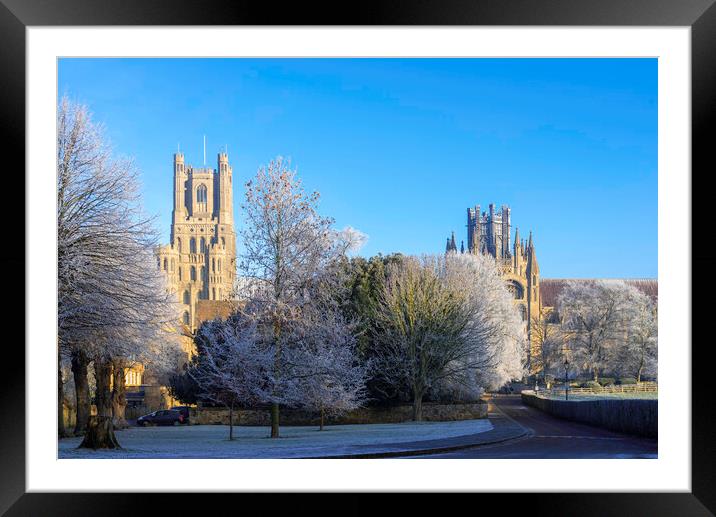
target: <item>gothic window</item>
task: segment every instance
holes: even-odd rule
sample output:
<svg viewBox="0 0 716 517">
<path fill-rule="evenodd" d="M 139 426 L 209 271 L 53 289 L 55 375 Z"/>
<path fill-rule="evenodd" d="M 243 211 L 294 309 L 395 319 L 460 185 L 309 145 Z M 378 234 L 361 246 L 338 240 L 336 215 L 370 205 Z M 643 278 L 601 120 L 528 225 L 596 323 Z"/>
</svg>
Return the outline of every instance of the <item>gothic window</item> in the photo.
<svg viewBox="0 0 716 517">
<path fill-rule="evenodd" d="M 524 305 L 520 305 L 520 314 L 523 322 L 527 320 L 527 311 L 525 306 Z"/>
<path fill-rule="evenodd" d="M 219 259 L 221 258 L 217 259 L 217 267 L 220 272 L 221 270 L 221 259 Z"/>
<path fill-rule="evenodd" d="M 178 252 L 182 253 L 182 245 L 181 238 L 177 238 L 177 246 Z"/>
<path fill-rule="evenodd" d="M 212 258 L 212 272 L 216 272 L 216 259 Z"/>
<path fill-rule="evenodd" d="M 168 260 L 165 258 L 163 262 L 163 267 L 164 271 L 168 271 Z"/>
<path fill-rule="evenodd" d="M 182 278 L 182 268 L 180 265 L 178 268 L 178 278 L 181 282 Z"/>
<path fill-rule="evenodd" d="M 189 304 L 190 302 L 190 295 L 188 290 L 185 290 L 183 296 L 183 303 L 185 304 Z"/>
<path fill-rule="evenodd" d="M 183 314 L 183 321 L 185 325 L 189 325 L 189 312 L 187 311 L 186 310 Z"/>
<path fill-rule="evenodd" d="M 200 242 L 200 251 L 201 253 L 205 253 L 206 251 L 206 241 L 204 237 L 201 237 Z"/>
<path fill-rule="evenodd" d="M 190 240 L 190 252 L 192 253 L 196 253 L 196 240 L 193 236 Z"/>
<path fill-rule="evenodd" d="M 221 239 L 222 248 L 224 249 L 226 248 L 225 239 L 223 236 Z"/>
<path fill-rule="evenodd" d="M 202 184 L 197 189 L 196 193 L 197 207 L 198 211 L 207 211 L 207 190 L 206 186 Z"/>
<path fill-rule="evenodd" d="M 207 273 L 206 266 L 201 266 L 201 280 L 205 282 L 207 281 Z"/>
<path fill-rule="evenodd" d="M 196 268 L 195 266 L 191 266 L 191 272 L 190 279 L 193 281 L 197 280 L 196 279 Z"/>
<path fill-rule="evenodd" d="M 524 294 L 523 293 L 523 289 L 521 285 L 517 282 L 513 281 L 508 281 L 507 286 L 508 291 L 509 291 L 513 298 L 519 300 L 523 299 Z"/>
</svg>

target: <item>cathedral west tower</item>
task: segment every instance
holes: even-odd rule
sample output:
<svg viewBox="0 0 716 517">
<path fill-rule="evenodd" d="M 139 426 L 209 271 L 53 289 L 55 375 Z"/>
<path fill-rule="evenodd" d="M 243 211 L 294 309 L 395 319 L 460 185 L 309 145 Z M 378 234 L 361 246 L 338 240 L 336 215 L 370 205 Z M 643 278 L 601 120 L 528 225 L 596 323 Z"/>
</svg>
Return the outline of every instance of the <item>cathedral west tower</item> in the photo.
<svg viewBox="0 0 716 517">
<path fill-rule="evenodd" d="M 170 289 L 176 293 L 182 305 L 182 322 L 193 332 L 197 325 L 197 307 L 200 301 L 226 301 L 232 294 L 236 271 L 236 237 L 233 221 L 233 203 L 232 170 L 226 153 L 218 153 L 217 168 L 196 168 L 185 164 L 183 153 L 175 153 L 173 163 L 173 205 L 170 244 L 161 247 L 158 253 L 159 267 L 166 272 Z"/>
</svg>

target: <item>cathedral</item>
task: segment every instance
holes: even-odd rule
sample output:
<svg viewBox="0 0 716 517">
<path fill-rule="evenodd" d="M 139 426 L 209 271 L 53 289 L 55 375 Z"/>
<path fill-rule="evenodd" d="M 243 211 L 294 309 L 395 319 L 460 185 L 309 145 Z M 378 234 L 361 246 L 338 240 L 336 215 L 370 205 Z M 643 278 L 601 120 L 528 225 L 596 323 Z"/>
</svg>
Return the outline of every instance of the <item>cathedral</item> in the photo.
<svg viewBox="0 0 716 517">
<path fill-rule="evenodd" d="M 492 256 L 496 261 L 498 269 L 504 279 L 526 325 L 528 339 L 530 343 L 530 356 L 534 357 L 539 354 L 532 331 L 533 322 L 540 317 L 541 306 L 539 268 L 535 249 L 531 231 L 526 241 L 520 239 L 519 230 L 515 230 L 514 244 L 511 246 L 511 210 L 505 204 L 496 212 L 494 204 L 490 204 L 487 211 L 481 212 L 480 205 L 467 209 L 467 250 L 462 240 L 460 246 L 460 253 L 480 253 Z M 446 252 L 458 252 L 454 233 L 447 239 Z"/>
<path fill-rule="evenodd" d="M 218 153 L 217 168 L 196 168 L 185 164 L 183 154 L 175 153 L 173 162 L 174 188 L 172 219 L 169 244 L 161 247 L 157 254 L 159 266 L 167 275 L 169 288 L 178 295 L 182 308 L 182 322 L 191 333 L 213 313 L 220 312 L 232 295 L 236 271 L 236 237 L 233 221 L 233 203 L 232 170 L 226 153 Z"/>
<path fill-rule="evenodd" d="M 234 230 L 232 170 L 226 153 L 218 153 L 217 168 L 196 168 L 185 164 L 183 153 L 176 152 L 173 161 L 173 205 L 169 244 L 159 247 L 156 254 L 158 266 L 166 275 L 168 289 L 177 295 L 181 308 L 181 322 L 184 328 L 183 346 L 187 362 L 194 351 L 193 334 L 202 322 L 219 316 L 225 317 L 230 313 L 236 270 L 236 235 Z M 129 402 L 153 410 L 173 406 L 174 402 L 169 395 L 164 382 L 138 364 L 126 371 L 127 398 Z"/>
</svg>

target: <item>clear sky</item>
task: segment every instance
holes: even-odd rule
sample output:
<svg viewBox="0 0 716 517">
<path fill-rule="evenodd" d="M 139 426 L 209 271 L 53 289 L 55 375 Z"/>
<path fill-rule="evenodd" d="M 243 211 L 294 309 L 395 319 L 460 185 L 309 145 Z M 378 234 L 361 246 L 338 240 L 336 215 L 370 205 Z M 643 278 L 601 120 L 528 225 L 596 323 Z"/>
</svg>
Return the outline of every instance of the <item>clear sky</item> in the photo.
<svg viewBox="0 0 716 517">
<path fill-rule="evenodd" d="M 396 252 L 411 254 L 444 252 L 446 237 L 455 230 L 458 243 L 466 237 L 466 207 L 509 204 L 513 223 L 525 238 L 532 229 L 542 277 L 657 277 L 657 59 L 579 59 L 61 59 L 57 92 L 88 105 L 96 120 L 104 123 L 117 154 L 133 156 L 142 173 L 145 210 L 157 215 L 164 242 L 168 241 L 172 204 L 172 155 L 179 144 L 188 164 L 203 166 L 203 134 L 207 139 L 207 164 L 216 167 L 216 155 L 226 144 L 234 173 L 236 222 L 240 230 L 243 182 L 276 155 L 290 157 L 307 189 L 321 191 L 321 213 L 335 218 L 337 227 L 351 226 L 370 236 L 361 255 Z"/>
</svg>

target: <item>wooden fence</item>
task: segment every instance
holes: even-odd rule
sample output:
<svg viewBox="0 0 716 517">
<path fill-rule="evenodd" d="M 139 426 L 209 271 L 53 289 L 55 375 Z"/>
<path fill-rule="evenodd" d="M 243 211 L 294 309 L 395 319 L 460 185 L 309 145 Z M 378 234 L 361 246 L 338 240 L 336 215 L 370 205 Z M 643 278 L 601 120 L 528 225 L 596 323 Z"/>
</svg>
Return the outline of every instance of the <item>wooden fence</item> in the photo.
<svg viewBox="0 0 716 517">
<path fill-rule="evenodd" d="M 584 394 L 591 395 L 598 394 L 621 393 L 658 393 L 658 384 L 654 382 L 642 382 L 642 383 L 622 385 L 613 385 L 601 387 L 569 387 L 569 394 Z M 559 393 L 563 394 L 565 391 L 564 387 L 553 387 L 542 391 L 548 394 L 555 394 Z"/>
</svg>

